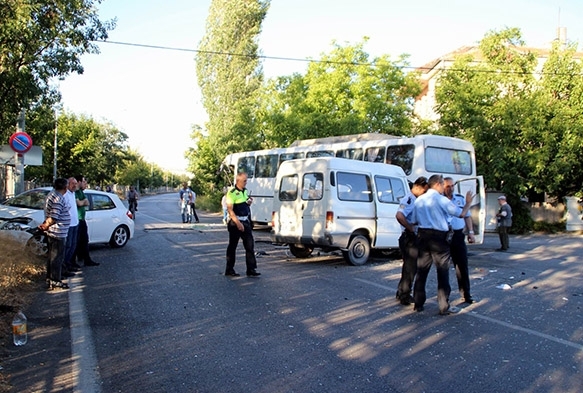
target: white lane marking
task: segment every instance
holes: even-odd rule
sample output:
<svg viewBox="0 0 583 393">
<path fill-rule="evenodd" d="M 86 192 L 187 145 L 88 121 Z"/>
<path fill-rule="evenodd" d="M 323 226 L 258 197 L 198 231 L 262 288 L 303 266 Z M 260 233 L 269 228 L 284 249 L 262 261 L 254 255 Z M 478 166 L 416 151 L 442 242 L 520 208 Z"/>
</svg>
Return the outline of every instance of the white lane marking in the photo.
<svg viewBox="0 0 583 393">
<path fill-rule="evenodd" d="M 100 393 L 100 378 L 96 354 L 90 327 L 87 316 L 83 293 L 83 278 L 79 275 L 69 280 L 71 287 L 69 291 L 69 305 L 70 325 L 72 344 L 73 375 L 75 381 L 74 392 L 85 393 L 89 392 L 94 393 Z"/>
<path fill-rule="evenodd" d="M 545 339 L 551 341 L 583 351 L 583 345 L 559 338 L 547 334 L 499 320 L 483 315 L 478 314 L 476 311 L 470 311 L 466 309 L 461 309 L 459 314 L 464 314 L 496 324 L 515 330 L 525 332 L 525 333 L 540 337 Z M 390 291 L 394 289 L 387 286 L 363 279 L 357 278 L 353 278 L 356 280 L 366 284 Z"/>
</svg>

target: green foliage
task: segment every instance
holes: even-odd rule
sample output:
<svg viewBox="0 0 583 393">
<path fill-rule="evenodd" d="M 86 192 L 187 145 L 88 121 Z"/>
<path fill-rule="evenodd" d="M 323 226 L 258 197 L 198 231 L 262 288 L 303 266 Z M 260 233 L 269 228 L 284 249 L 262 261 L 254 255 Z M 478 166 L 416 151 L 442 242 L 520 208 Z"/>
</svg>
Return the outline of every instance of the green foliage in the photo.
<svg viewBox="0 0 583 393">
<path fill-rule="evenodd" d="M 206 33 L 199 45 L 199 52 L 196 59 L 198 80 L 202 91 L 203 103 L 209 117 L 206 127 L 208 133 L 202 139 L 199 131 L 195 136 L 199 142 L 196 149 L 192 149 L 187 153 L 191 163 L 191 168 L 204 192 L 211 192 L 215 183 L 214 175 L 221 161 L 228 153 L 248 149 L 253 149 L 259 146 L 257 128 L 253 110 L 256 100 L 257 91 L 262 82 L 262 70 L 259 63 L 257 39 L 261 31 L 261 25 L 271 1 L 251 0 L 232 1 L 228 0 L 212 0 L 208 16 Z"/>
<path fill-rule="evenodd" d="M 533 228 L 534 224 L 530 211 L 529 205 L 526 203 L 512 197 L 509 197 L 508 202 L 512 208 L 512 226 L 510 229 L 510 233 L 519 234 L 525 234 L 531 232 Z"/>
<path fill-rule="evenodd" d="M 341 46 L 334 43 L 330 54 L 323 54 L 319 60 L 310 64 L 305 75 L 296 74 L 277 78 L 268 82 L 263 89 L 257 107 L 257 117 L 261 126 L 260 134 L 263 141 L 263 147 L 286 146 L 296 140 L 350 134 L 375 132 L 400 135 L 408 135 L 412 133 L 413 125 L 411 120 L 414 98 L 422 90 L 415 73 L 404 74 L 403 70 L 408 64 L 404 55 L 394 62 L 387 55 L 373 59 L 364 50 L 366 39 L 355 45 Z"/>
<path fill-rule="evenodd" d="M 555 223 L 550 223 L 543 221 L 537 221 L 533 223 L 533 230 L 536 232 L 541 232 L 554 234 L 557 233 L 561 233 L 566 231 L 566 221 L 562 221 Z"/>
<path fill-rule="evenodd" d="M 114 21 L 103 22 L 98 19 L 96 7 L 102 0 L 86 0 L 82 1 L 72 0 L 5 0 L 0 3 L 0 137 L 5 140 L 13 131 L 17 116 L 22 108 L 29 109 L 41 100 L 47 100 L 53 103 L 58 100 L 58 94 L 50 85 L 51 79 L 62 77 L 74 72 L 80 74 L 84 71 L 79 60 L 84 53 L 98 53 L 98 47 L 92 42 L 107 39 L 107 32 L 114 27 Z"/>
<path fill-rule="evenodd" d="M 487 34 L 481 42 L 477 52 L 457 58 L 451 68 L 440 76 L 436 92 L 437 110 L 440 116 L 439 133 L 471 140 L 475 147 L 479 174 L 483 174 L 488 188 L 499 190 L 516 197 L 545 192 L 560 198 L 580 192 L 583 181 L 583 162 L 579 157 L 583 142 L 583 121 L 580 114 L 583 110 L 583 84 L 581 61 L 573 59 L 574 47 L 554 45 L 548 60 L 544 65 L 542 74 L 537 73 L 537 56 L 525 47 L 518 29 L 513 28 Z"/>
</svg>

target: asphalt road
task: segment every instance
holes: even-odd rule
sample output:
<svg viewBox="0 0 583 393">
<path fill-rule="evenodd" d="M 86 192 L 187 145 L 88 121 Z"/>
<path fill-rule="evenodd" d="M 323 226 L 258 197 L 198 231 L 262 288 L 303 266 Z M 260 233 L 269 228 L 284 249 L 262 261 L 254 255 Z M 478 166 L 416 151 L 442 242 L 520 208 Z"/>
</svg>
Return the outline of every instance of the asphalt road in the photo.
<svg viewBox="0 0 583 393">
<path fill-rule="evenodd" d="M 93 248 L 92 255 L 102 266 L 86 269 L 72 280 L 72 291 L 40 295 L 37 304 L 29 310 L 30 336 L 27 346 L 13 349 L 11 358 L 5 363 L 19 392 L 318 392 L 581 392 L 583 384 L 583 248 L 580 234 L 512 236 L 510 252 L 494 252 L 499 245 L 496 234 L 487 235 L 484 245 L 471 246 L 470 269 L 473 296 L 480 301 L 450 316 L 438 316 L 435 274 L 431 272 L 427 287 L 428 299 L 424 313 L 399 305 L 394 298 L 402 262 L 395 253 L 379 254 L 363 267 L 348 266 L 339 255 L 320 254 L 301 261 L 288 255 L 285 248 L 272 246 L 267 231 L 255 231 L 260 278 L 223 277 L 227 236 L 219 214 L 199 213 L 201 224 L 181 224 L 176 195 L 160 195 L 140 200 L 136 234 L 124 249 Z M 236 270 L 244 274 L 244 252 L 240 244 Z M 453 306 L 459 304 L 459 294 L 454 290 L 451 297 Z M 454 271 L 450 273 L 451 288 L 457 288 Z M 504 283 L 511 289 L 499 289 Z"/>
</svg>

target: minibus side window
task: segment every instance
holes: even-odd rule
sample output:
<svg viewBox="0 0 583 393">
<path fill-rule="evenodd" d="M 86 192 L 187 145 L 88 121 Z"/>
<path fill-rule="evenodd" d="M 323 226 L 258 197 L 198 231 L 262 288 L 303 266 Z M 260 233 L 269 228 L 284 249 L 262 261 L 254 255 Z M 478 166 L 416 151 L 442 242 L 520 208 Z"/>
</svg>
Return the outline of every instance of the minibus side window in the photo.
<svg viewBox="0 0 583 393">
<path fill-rule="evenodd" d="M 336 152 L 336 157 L 350 159 L 363 161 L 363 152 L 361 148 L 349 148 L 345 149 L 341 149 Z"/>
<path fill-rule="evenodd" d="M 274 178 L 277 172 L 279 156 L 276 153 L 271 155 L 263 155 L 257 156 L 256 162 L 255 175 L 256 178 Z"/>
<path fill-rule="evenodd" d="M 404 184 L 402 180 L 398 178 L 378 176 L 375 176 L 375 184 L 377 192 L 377 197 L 380 203 L 399 203 L 400 200 L 405 194 Z"/>
<path fill-rule="evenodd" d="M 406 175 L 410 175 L 412 171 L 414 157 L 415 145 L 393 145 L 393 146 L 387 146 L 386 159 L 385 163 L 400 166 L 404 171 Z"/>
<path fill-rule="evenodd" d="M 426 169 L 428 172 L 447 173 L 462 175 L 468 175 L 472 174 L 471 156 L 470 152 L 461 150 L 433 147 L 427 147 L 425 154 Z"/>
<path fill-rule="evenodd" d="M 364 159 L 365 161 L 374 162 L 384 162 L 385 158 L 385 148 L 381 146 L 379 147 L 371 147 L 366 149 L 366 153 Z"/>
<path fill-rule="evenodd" d="M 237 167 L 237 173 L 246 173 L 248 176 L 248 178 L 253 178 L 255 173 L 255 157 L 253 156 L 249 156 L 245 157 L 241 157 L 238 162 Z"/>
<path fill-rule="evenodd" d="M 338 188 L 338 198 L 341 200 L 349 201 L 372 202 L 372 195 L 371 184 L 369 176 L 362 174 L 347 173 L 343 172 L 337 172 Z"/>
<path fill-rule="evenodd" d="M 293 175 L 287 176 L 282 177 L 279 189 L 279 194 L 278 196 L 280 201 L 293 201 L 297 199 L 298 182 L 298 178 L 297 173 Z"/>
<path fill-rule="evenodd" d="M 322 199 L 323 181 L 323 173 L 307 173 L 303 175 L 302 194 L 302 200 L 318 200 Z"/>
</svg>

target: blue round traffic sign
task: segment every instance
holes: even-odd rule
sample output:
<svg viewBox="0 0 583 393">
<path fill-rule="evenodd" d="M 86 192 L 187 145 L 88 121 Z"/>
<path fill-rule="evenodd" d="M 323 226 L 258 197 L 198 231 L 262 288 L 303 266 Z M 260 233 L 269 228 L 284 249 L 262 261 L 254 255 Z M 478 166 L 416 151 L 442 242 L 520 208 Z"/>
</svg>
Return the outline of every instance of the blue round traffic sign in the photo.
<svg viewBox="0 0 583 393">
<path fill-rule="evenodd" d="M 17 153 L 26 153 L 31 149 L 33 145 L 32 138 L 27 133 L 23 132 L 16 132 L 9 138 L 9 144 L 12 149 Z"/>
</svg>

